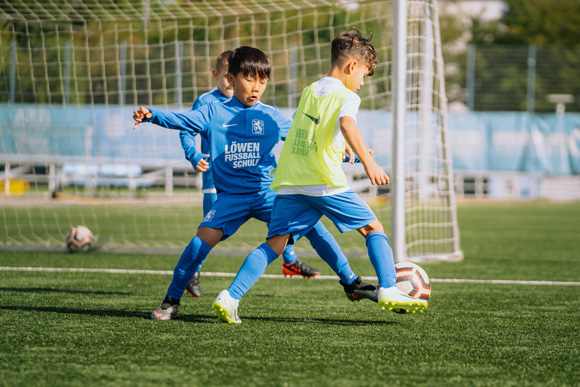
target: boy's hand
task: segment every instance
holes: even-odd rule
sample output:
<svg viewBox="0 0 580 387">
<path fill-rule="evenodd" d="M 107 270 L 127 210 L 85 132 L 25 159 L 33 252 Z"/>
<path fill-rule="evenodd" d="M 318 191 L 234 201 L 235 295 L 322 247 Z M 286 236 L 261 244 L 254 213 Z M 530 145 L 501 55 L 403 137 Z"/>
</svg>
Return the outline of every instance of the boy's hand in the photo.
<svg viewBox="0 0 580 387">
<path fill-rule="evenodd" d="M 140 106 L 139 110 L 135 110 L 133 118 L 134 118 L 135 122 L 133 129 L 136 129 L 139 123 L 141 123 L 144 119 L 148 119 L 152 117 L 152 114 L 150 110 L 142 106 Z"/>
<path fill-rule="evenodd" d="M 365 165 L 365 171 L 370 180 L 372 185 L 385 185 L 390 183 L 390 179 L 386 172 L 377 164 L 373 161 L 370 165 Z"/>
<path fill-rule="evenodd" d="M 204 172 L 208 170 L 209 168 L 209 162 L 205 160 L 206 156 L 207 158 L 211 155 L 207 154 L 197 163 L 196 170 L 198 172 Z"/>
<path fill-rule="evenodd" d="M 347 160 L 346 159 L 347 154 L 348 154 L 349 160 L 348 162 L 351 164 L 354 164 L 355 160 L 355 156 L 353 151 L 352 150 L 348 145 L 349 144 L 345 144 L 345 150 L 343 153 L 343 161 Z"/>
</svg>

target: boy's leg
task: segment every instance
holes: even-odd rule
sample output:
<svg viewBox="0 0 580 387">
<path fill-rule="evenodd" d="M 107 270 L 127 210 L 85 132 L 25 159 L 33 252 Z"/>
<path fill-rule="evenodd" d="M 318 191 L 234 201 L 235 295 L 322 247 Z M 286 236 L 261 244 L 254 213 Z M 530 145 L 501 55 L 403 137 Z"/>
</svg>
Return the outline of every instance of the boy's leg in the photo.
<svg viewBox="0 0 580 387">
<path fill-rule="evenodd" d="M 294 250 L 293 245 L 287 244 L 282 254 L 283 258 L 282 271 L 285 277 L 290 276 L 298 275 L 307 278 L 314 278 L 320 274 L 319 270 L 309 265 L 303 260 L 297 256 Z"/>
<path fill-rule="evenodd" d="M 277 235 L 261 245 L 250 253 L 245 260 L 228 290 L 234 299 L 240 300 L 243 296 L 254 284 L 264 272 L 267 266 L 278 257 L 284 246 L 288 240 L 289 235 Z M 277 251 L 271 246 L 277 246 Z"/>
<path fill-rule="evenodd" d="M 308 238 L 311 244 L 318 254 L 333 270 L 339 277 L 343 283 L 352 284 L 357 278 L 350 266 L 346 257 L 333 236 L 320 221 L 322 214 L 315 204 L 310 203 L 312 200 L 317 201 L 313 197 L 302 195 L 278 195 L 275 199 L 274 205 L 271 216 L 271 221 L 269 226 L 268 245 L 274 236 L 290 233 L 295 242 L 303 236 Z M 299 217 L 295 216 L 299 213 Z"/>
<path fill-rule="evenodd" d="M 182 254 L 174 270 L 173 280 L 168 289 L 167 296 L 175 300 L 180 300 L 186 285 L 192 277 L 197 267 L 207 256 L 213 247 L 223 238 L 223 230 L 204 227 L 200 227 L 197 234 L 188 245 Z"/>
<path fill-rule="evenodd" d="M 378 219 L 376 219 L 368 225 L 360 229 L 359 232 L 365 237 L 369 258 L 374 268 L 377 275 L 380 287 L 385 288 L 396 286 L 396 273 L 394 265 L 394 260 L 393 253 L 386 235 L 383 231 L 383 228 Z"/>
<path fill-rule="evenodd" d="M 374 213 L 362 199 L 352 190 L 340 194 L 310 199 L 315 206 L 336 225 L 341 232 L 345 232 L 355 229 L 365 236 L 370 260 L 374 267 L 378 278 L 380 288 L 378 294 L 379 304 L 382 308 L 392 310 L 404 309 L 412 313 L 420 311 L 428 306 L 426 301 L 412 298 L 399 291 L 396 285 L 396 277 L 392 252 L 382 226 Z"/>
<path fill-rule="evenodd" d="M 312 229 L 305 234 L 305 236 L 317 253 L 332 269 L 344 283 L 351 283 L 356 279 L 356 275 L 352 270 L 346 257 L 342 251 L 336 240 L 332 235 L 319 220 Z"/>
<path fill-rule="evenodd" d="M 379 280 L 380 288 L 378 294 L 379 304 L 383 309 L 387 309 L 399 313 L 413 313 L 422 311 L 429 306 L 427 301 L 413 298 L 399 290 L 396 286 L 396 272 L 392 250 L 388 240 L 379 221 L 377 219 L 368 225 L 360 229 L 361 234 L 366 237 L 366 243 L 370 259 Z"/>
<path fill-rule="evenodd" d="M 196 268 L 192 278 L 187 284 L 185 290 L 193 297 L 202 297 L 203 294 L 200 285 L 200 273 L 201 267 L 205 259 L 203 259 Z M 217 199 L 217 193 L 204 193 L 203 200 L 203 213 L 205 217 L 212 207 Z"/>
<path fill-rule="evenodd" d="M 166 297 L 161 304 L 152 314 L 152 319 L 165 320 L 176 318 L 180 300 L 187 284 L 193 276 L 196 268 L 207 257 L 213 246 L 215 246 L 223 236 L 223 232 L 218 229 L 211 229 L 206 227 L 200 229 L 196 235 L 185 248 L 174 270 L 172 281 L 168 289 Z"/>
<path fill-rule="evenodd" d="M 366 298 L 378 303 L 378 289 L 376 285 L 364 282 L 353 272 L 347 259 L 336 240 L 324 225 L 319 221 L 305 236 L 309 241 L 318 254 L 332 269 L 340 277 L 340 283 L 344 288 L 346 296 L 350 301 L 359 301 Z"/>
<path fill-rule="evenodd" d="M 293 245 L 288 244 L 284 250 L 282 254 L 284 262 L 288 265 L 289 265 L 295 262 L 297 257 L 293 247 Z"/>
<path fill-rule="evenodd" d="M 314 277 L 320 274 L 320 271 L 315 268 L 310 266 L 296 255 L 293 245 L 287 244 L 282 254 L 283 258 L 282 268 L 282 272 L 285 276 L 289 275 L 290 276 L 299 275 L 305 278 L 309 278 Z M 257 196 L 253 202 L 253 214 L 256 218 L 269 224 L 272 216 L 273 203 L 276 197 L 276 192 L 268 189 L 264 194 Z"/>
<path fill-rule="evenodd" d="M 283 250 L 289 238 L 289 234 L 285 235 L 277 235 L 261 245 L 247 256 L 230 287 L 226 290 L 219 293 L 213 304 L 214 311 L 222 321 L 229 323 L 242 323 L 237 314 L 239 301 L 247 291 L 251 288 L 264 272 L 267 266 L 278 257 Z"/>
<path fill-rule="evenodd" d="M 165 320 L 171 318 L 175 318 L 177 314 L 177 308 L 186 284 L 192 277 L 194 270 L 207 256 L 210 250 L 220 241 L 234 234 L 250 217 L 250 207 L 251 197 L 240 195 L 221 195 L 200 225 L 196 236 L 185 249 L 174 271 L 174 277 L 166 297 L 158 309 L 153 313 L 152 318 Z"/>
</svg>

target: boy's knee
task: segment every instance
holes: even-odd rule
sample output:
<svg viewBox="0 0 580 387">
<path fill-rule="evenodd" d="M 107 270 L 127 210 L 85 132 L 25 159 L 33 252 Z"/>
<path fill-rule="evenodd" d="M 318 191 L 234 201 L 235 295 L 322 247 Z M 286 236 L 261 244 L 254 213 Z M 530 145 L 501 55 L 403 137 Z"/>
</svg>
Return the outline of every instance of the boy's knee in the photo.
<svg viewBox="0 0 580 387">
<path fill-rule="evenodd" d="M 289 239 L 290 234 L 285 234 L 287 235 L 276 235 L 266 240 L 266 243 L 278 256 L 281 255 L 285 248 Z"/>
<path fill-rule="evenodd" d="M 376 219 L 368 225 L 358 229 L 359 233 L 361 233 L 365 238 L 369 236 L 369 235 L 373 233 L 378 232 L 384 233 L 384 229 L 382 224 L 380 223 L 378 219 Z"/>
<path fill-rule="evenodd" d="M 206 243 L 213 248 L 220 242 L 224 235 L 223 231 L 220 229 L 216 229 L 208 227 L 200 227 L 197 231 L 196 236 L 203 240 Z"/>
</svg>

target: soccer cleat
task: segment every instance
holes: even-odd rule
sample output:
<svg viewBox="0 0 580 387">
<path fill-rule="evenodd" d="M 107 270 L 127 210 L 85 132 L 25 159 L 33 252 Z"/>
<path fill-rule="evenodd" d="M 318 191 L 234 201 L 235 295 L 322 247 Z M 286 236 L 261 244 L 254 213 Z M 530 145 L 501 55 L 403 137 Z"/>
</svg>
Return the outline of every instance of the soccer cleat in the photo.
<svg viewBox="0 0 580 387">
<path fill-rule="evenodd" d="M 428 302 L 425 300 L 415 298 L 410 296 L 399 290 L 396 286 L 393 286 L 388 288 L 380 288 L 378 292 L 379 305 L 382 309 L 386 309 L 400 314 L 421 312 L 428 307 Z"/>
<path fill-rule="evenodd" d="M 151 318 L 155 320 L 168 320 L 177 318 L 179 304 L 173 305 L 164 302 L 152 313 Z"/>
<path fill-rule="evenodd" d="M 222 290 L 214 301 L 213 306 L 213 310 L 218 316 L 221 321 L 232 324 L 236 324 L 242 322 L 239 318 L 237 312 L 238 305 L 239 301 L 232 298 L 227 290 Z"/>
<path fill-rule="evenodd" d="M 312 278 L 317 276 L 320 274 L 319 270 L 315 269 L 304 262 L 301 258 L 297 257 L 295 262 L 291 263 L 292 264 L 287 264 L 283 261 L 282 273 L 286 276 L 302 275 L 305 278 Z"/>
<path fill-rule="evenodd" d="M 193 277 L 188 283 L 185 290 L 193 297 L 198 298 L 198 297 L 202 297 L 202 293 L 201 288 L 199 283 L 200 277 L 200 272 L 196 270 Z"/>
<path fill-rule="evenodd" d="M 344 288 L 345 293 L 347 298 L 351 301 L 359 301 L 362 299 L 368 299 L 374 302 L 378 302 L 378 286 L 370 283 L 363 282 L 360 276 L 351 284 L 347 284 L 339 281 Z"/>
</svg>

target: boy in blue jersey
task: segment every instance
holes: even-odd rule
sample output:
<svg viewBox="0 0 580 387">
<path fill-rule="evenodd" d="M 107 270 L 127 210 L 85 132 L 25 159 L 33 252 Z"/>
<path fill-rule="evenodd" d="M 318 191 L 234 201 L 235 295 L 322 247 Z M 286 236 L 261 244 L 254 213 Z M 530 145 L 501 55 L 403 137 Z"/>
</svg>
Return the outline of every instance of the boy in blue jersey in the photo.
<svg viewBox="0 0 580 387">
<path fill-rule="evenodd" d="M 234 234 L 240 226 L 252 217 L 269 223 L 275 194 L 269 187 L 273 180 L 270 173 L 277 165 L 272 149 L 281 139 L 285 138 L 291 123 L 277 108 L 263 104 L 259 101 L 266 88 L 271 69 L 268 57 L 260 50 L 250 47 L 239 47 L 229 58 L 228 76 L 234 88 L 234 97 L 223 103 L 213 102 L 187 113 L 167 113 L 141 107 L 134 112 L 135 129 L 140 122 L 151 122 L 170 129 L 186 130 L 198 133 L 209 142 L 214 182 L 219 197 L 200 225 L 196 235 L 184 250 L 174 271 L 173 279 L 161 304 L 152 314 L 152 319 L 167 320 L 176 318 L 180 299 L 187 283 L 191 278 L 195 270 L 216 244 Z M 377 290 L 375 286 L 363 282 L 353 273 L 347 260 L 333 237 L 318 221 L 305 235 L 322 259 L 327 262 L 344 283 L 346 296 L 351 300 L 366 298 L 377 301 Z"/>
<path fill-rule="evenodd" d="M 210 154 L 210 146 L 205 138 L 201 137 L 201 152 L 197 151 L 195 138 L 197 134 L 186 130 L 180 130 L 180 139 L 185 153 L 185 157 L 189 160 L 196 171 L 202 173 L 203 213 L 205 218 L 217 199 L 217 194 L 211 170 L 211 166 L 208 161 Z M 213 90 L 198 97 L 193 105 L 192 111 L 213 101 L 223 102 L 233 97 L 233 88 L 227 77 L 228 71 L 228 60 L 233 51 L 228 50 L 221 53 L 217 58 L 215 67 L 212 71 L 212 77 L 216 82 L 216 86 Z M 319 270 L 312 267 L 297 256 L 292 245 L 288 245 L 283 253 L 282 273 L 286 276 L 300 275 L 306 278 L 316 277 L 320 274 Z M 186 287 L 186 291 L 193 297 L 201 297 L 200 276 L 201 262 Z"/>
<path fill-rule="evenodd" d="M 332 40 L 331 55 L 331 69 L 328 75 L 308 87 L 304 90 L 290 130 L 283 147 L 275 177 L 271 188 L 278 191 L 274 203 L 267 241 L 249 254 L 229 289 L 221 291 L 214 303 L 214 311 L 222 321 L 230 323 L 241 323 L 237 313 L 239 301 L 264 272 L 267 265 L 278 257 L 290 239 L 296 240 L 310 231 L 323 215 L 331 219 L 341 232 L 356 230 L 365 238 L 369 256 L 379 280 L 378 302 L 382 308 L 404 313 L 421 311 L 428 306 L 427 301 L 410 297 L 396 288 L 396 276 L 392 251 L 381 224 L 366 203 L 347 186 L 346 178 L 341 168 L 342 156 L 346 141 L 359 158 L 372 184 L 388 184 L 389 178 L 383 169 L 375 162 L 365 144 L 356 123 L 356 117 L 361 100 L 356 92 L 364 82 L 365 76 L 373 74 L 377 63 L 376 51 L 368 39 L 364 38 L 358 30 L 354 29 L 339 34 Z M 347 291 L 348 286 L 341 282 Z"/>
</svg>

